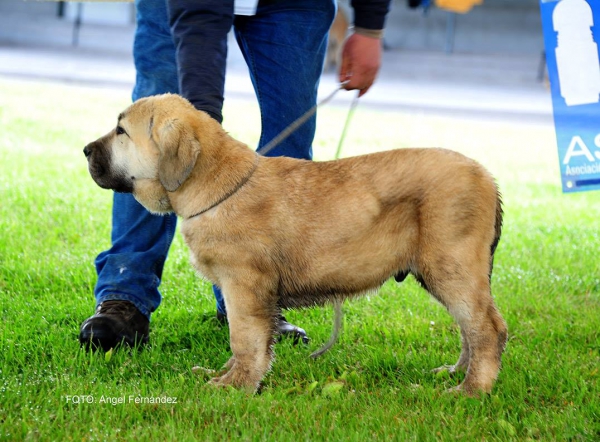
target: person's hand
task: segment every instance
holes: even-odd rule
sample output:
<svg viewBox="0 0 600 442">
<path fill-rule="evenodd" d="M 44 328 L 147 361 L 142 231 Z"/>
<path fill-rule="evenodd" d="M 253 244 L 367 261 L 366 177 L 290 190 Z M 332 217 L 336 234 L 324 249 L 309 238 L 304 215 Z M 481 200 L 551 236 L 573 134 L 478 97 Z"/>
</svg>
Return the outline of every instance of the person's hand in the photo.
<svg viewBox="0 0 600 442">
<path fill-rule="evenodd" d="M 343 87 L 347 90 L 359 90 L 359 97 L 363 95 L 367 92 L 374 82 L 381 64 L 381 59 L 382 47 L 380 39 L 354 33 L 348 38 L 345 43 L 343 48 L 340 72 L 340 83 L 347 81 L 349 82 Z"/>
</svg>

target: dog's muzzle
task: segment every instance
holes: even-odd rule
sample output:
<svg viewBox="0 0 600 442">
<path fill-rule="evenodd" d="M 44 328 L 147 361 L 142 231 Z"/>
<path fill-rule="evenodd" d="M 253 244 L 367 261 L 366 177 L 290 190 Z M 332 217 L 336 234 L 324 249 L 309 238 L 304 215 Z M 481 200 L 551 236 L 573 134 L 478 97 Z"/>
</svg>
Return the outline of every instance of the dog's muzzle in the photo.
<svg viewBox="0 0 600 442">
<path fill-rule="evenodd" d="M 133 183 L 127 179 L 123 174 L 116 174 L 111 170 L 110 163 L 110 155 L 101 142 L 97 140 L 86 145 L 83 152 L 88 162 L 88 169 L 90 174 L 93 179 L 100 187 L 122 193 L 133 193 Z"/>
<path fill-rule="evenodd" d="M 83 148 L 83 152 L 86 158 L 88 158 L 91 156 L 92 150 L 91 145 L 94 143 L 89 143 L 91 144 L 86 145 L 84 149 Z"/>
</svg>

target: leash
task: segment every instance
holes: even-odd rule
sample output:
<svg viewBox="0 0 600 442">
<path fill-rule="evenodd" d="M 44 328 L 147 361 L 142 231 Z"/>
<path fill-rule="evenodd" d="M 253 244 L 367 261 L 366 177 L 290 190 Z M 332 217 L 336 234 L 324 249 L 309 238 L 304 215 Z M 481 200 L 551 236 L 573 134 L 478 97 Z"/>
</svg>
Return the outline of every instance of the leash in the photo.
<svg viewBox="0 0 600 442">
<path fill-rule="evenodd" d="M 338 145 L 334 159 L 339 159 L 340 157 L 341 151 L 349 125 L 351 119 L 357 106 L 358 102 L 359 94 L 357 93 L 353 99 L 349 110 L 346 119 L 340 139 Z"/>
<path fill-rule="evenodd" d="M 261 155 L 265 155 L 277 146 L 288 137 L 310 118 L 316 113 L 317 109 L 330 101 L 350 80 L 342 82 L 333 92 L 316 104 L 294 121 L 274 138 L 268 143 L 258 150 L 257 153 Z M 340 154 L 342 145 L 351 117 L 358 102 L 358 93 L 352 103 L 346 120 L 340 141 L 337 149 L 335 158 L 338 159 Z"/>
</svg>

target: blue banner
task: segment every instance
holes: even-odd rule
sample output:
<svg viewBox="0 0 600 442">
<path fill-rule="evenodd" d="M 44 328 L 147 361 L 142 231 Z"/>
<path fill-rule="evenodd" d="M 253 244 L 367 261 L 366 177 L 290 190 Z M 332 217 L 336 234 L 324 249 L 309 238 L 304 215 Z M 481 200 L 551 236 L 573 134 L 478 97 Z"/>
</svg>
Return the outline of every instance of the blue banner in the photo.
<svg viewBox="0 0 600 442">
<path fill-rule="evenodd" d="M 540 4 L 546 56 L 552 99 L 563 192 L 570 192 L 600 189 L 600 0 L 541 0 Z"/>
</svg>

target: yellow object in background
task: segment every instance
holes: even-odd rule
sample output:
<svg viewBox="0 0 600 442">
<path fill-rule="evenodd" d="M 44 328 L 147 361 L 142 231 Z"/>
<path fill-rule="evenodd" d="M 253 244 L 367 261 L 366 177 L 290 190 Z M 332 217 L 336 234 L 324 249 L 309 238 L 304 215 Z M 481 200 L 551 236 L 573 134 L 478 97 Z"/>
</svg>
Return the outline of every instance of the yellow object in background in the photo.
<svg viewBox="0 0 600 442">
<path fill-rule="evenodd" d="M 475 5 L 479 5 L 483 3 L 483 0 L 435 0 L 436 7 L 458 13 L 466 13 L 472 9 Z"/>
</svg>

